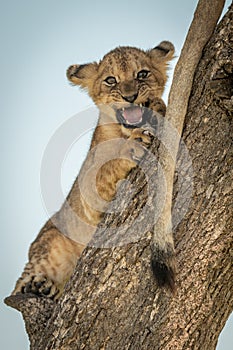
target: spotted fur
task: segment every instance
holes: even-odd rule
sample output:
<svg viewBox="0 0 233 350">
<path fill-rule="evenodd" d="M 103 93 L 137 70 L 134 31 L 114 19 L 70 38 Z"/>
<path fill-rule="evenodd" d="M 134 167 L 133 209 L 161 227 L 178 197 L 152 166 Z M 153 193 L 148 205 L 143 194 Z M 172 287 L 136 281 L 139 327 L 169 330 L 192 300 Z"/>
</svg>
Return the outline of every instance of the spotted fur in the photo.
<svg viewBox="0 0 233 350">
<path fill-rule="evenodd" d="M 156 113 L 165 114 L 165 106 L 161 98 L 167 78 L 167 63 L 173 58 L 174 48 L 171 43 L 164 41 L 153 49 L 146 51 L 133 47 L 118 47 L 105 55 L 101 61 L 86 64 L 70 66 L 67 71 L 67 76 L 70 82 L 86 90 L 100 111 L 98 123 L 93 135 L 90 150 L 79 174 L 65 202 L 61 208 L 44 226 L 36 239 L 32 244 L 29 251 L 29 261 L 26 265 L 22 275 L 17 282 L 13 294 L 20 293 L 34 293 L 41 296 L 46 296 L 56 299 L 60 296 L 65 283 L 70 276 L 83 250 L 90 240 L 109 203 L 115 196 L 118 182 L 126 178 L 130 170 L 136 166 L 139 159 L 143 156 L 145 148 L 151 143 L 151 137 L 143 128 L 144 122 L 144 107 L 154 110 L 150 118 L 155 118 Z M 94 180 L 89 170 L 96 167 L 96 176 Z M 134 121 L 138 113 L 138 120 Z M 124 114 L 128 117 L 124 121 Z"/>
</svg>

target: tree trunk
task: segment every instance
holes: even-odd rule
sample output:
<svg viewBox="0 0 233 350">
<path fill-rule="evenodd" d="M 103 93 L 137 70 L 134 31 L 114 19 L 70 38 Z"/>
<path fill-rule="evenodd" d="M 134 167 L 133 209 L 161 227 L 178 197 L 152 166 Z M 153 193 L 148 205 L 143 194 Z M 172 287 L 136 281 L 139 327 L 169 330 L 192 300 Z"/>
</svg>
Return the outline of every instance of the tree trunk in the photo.
<svg viewBox="0 0 233 350">
<path fill-rule="evenodd" d="M 148 190 L 147 176 L 135 171 L 130 174 L 129 179 L 138 193 L 132 192 L 130 206 L 124 194 L 132 190 L 128 182 L 123 183 L 116 200 L 113 205 L 121 215 L 107 214 L 100 226 L 92 242 L 94 246 L 86 248 L 78 262 L 76 270 L 58 304 L 46 299 L 33 296 L 24 297 L 14 296 L 14 306 L 23 313 L 31 343 L 31 349 L 39 350 L 52 349 L 83 349 L 87 350 L 144 349 L 166 350 L 171 349 L 195 349 L 208 350 L 215 349 L 218 337 L 232 309 L 233 295 L 232 261 L 233 189 L 233 147 L 232 142 L 233 83 L 233 4 L 230 8 L 206 46 L 196 71 L 184 125 L 182 138 L 186 145 L 191 162 L 185 158 L 184 147 L 180 147 L 173 197 L 173 223 L 187 204 L 187 192 L 192 190 L 192 200 L 185 216 L 181 222 L 176 222 L 176 229 L 174 233 L 178 269 L 177 276 L 177 295 L 173 296 L 156 286 L 150 267 L 150 257 L 151 223 L 141 211 L 146 204 L 148 218 L 154 209 L 151 199 L 152 194 Z M 153 173 L 150 162 L 146 160 L 141 169 L 149 173 L 150 183 Z M 157 140 L 151 151 L 156 153 L 159 144 Z M 181 192 L 184 200 L 178 203 L 177 199 Z"/>
</svg>

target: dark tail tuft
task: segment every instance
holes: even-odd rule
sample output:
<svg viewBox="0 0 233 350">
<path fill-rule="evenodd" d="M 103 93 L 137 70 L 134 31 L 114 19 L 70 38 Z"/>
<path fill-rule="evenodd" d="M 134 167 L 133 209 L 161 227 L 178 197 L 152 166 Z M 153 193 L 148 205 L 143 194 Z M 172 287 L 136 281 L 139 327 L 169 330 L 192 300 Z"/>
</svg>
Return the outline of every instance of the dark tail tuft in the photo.
<svg viewBox="0 0 233 350">
<path fill-rule="evenodd" d="M 175 256 L 173 247 L 168 247 L 170 248 L 166 251 L 161 251 L 158 247 L 155 249 L 153 249 L 152 254 L 151 264 L 153 273 L 157 283 L 159 287 L 163 287 L 169 290 L 175 295 L 176 293 L 175 277 L 176 271 L 176 267 Z"/>
</svg>

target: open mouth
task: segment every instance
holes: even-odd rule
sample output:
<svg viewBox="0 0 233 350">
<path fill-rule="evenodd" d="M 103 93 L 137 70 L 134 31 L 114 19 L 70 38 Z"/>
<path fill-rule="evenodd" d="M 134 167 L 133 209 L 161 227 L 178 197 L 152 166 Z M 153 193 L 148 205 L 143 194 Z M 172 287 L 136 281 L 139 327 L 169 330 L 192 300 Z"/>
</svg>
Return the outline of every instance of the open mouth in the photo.
<svg viewBox="0 0 233 350">
<path fill-rule="evenodd" d="M 145 123 L 146 121 L 147 108 L 149 107 L 149 101 L 147 102 L 142 104 L 136 105 L 132 105 L 118 109 L 117 112 L 117 117 L 120 123 L 122 123 L 127 127 L 137 127 Z"/>
</svg>

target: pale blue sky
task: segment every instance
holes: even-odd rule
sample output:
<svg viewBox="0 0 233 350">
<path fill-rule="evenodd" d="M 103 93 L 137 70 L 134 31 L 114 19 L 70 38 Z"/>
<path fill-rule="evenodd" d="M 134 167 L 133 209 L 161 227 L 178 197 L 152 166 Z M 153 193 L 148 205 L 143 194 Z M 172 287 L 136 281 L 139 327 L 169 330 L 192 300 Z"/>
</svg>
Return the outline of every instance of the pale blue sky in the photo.
<svg viewBox="0 0 233 350">
<path fill-rule="evenodd" d="M 162 1 L 150 0 L 124 0 L 112 1 L 108 0 L 90 1 L 71 0 L 65 1 L 45 0 L 35 1 L 31 0 L 9 1 L 2 1 L 0 14 L 1 58 L 1 148 L 3 165 L 1 174 L 2 192 L 2 223 L 3 251 L 1 255 L 1 300 L 10 293 L 25 264 L 29 245 L 47 219 L 47 214 L 43 206 L 40 184 L 40 171 L 43 154 L 51 137 L 59 126 L 72 116 L 93 104 L 86 95 L 67 83 L 65 75 L 66 68 L 72 63 L 83 63 L 99 59 L 111 49 L 119 45 L 137 46 L 146 49 L 154 46 L 164 39 L 173 41 L 178 56 L 194 11 L 197 0 L 166 0 Z M 1 336 L 0 345 L 3 350 L 21 350 L 28 349 L 28 343 L 20 313 L 6 307 L 1 301 L 0 324 Z M 68 191 L 77 171 L 74 166 L 64 165 L 64 190 Z M 221 339 L 217 350 L 231 350 L 229 329 Z M 80 160 L 84 157 L 89 135 L 80 141 Z M 75 160 L 69 160 L 73 164 Z"/>
</svg>

